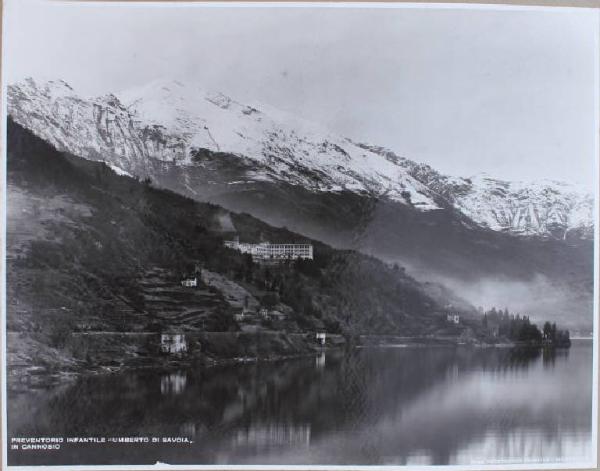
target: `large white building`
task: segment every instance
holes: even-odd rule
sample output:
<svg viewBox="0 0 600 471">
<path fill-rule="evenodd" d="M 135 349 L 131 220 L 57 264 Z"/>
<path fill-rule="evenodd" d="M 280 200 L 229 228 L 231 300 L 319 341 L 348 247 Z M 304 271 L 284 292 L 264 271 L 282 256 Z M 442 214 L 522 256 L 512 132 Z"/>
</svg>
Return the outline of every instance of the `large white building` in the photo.
<svg viewBox="0 0 600 471">
<path fill-rule="evenodd" d="M 268 242 L 263 242 L 256 244 L 240 242 L 237 237 L 235 240 L 223 242 L 225 246 L 251 255 L 256 260 L 273 260 L 304 259 L 313 260 L 313 246 L 310 244 L 272 244 Z"/>
</svg>

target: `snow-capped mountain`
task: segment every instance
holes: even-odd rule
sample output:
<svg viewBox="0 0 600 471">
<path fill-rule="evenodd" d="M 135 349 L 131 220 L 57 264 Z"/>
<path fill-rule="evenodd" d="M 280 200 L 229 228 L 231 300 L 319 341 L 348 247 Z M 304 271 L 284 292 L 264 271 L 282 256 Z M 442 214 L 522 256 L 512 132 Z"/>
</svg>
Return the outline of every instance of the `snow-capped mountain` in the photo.
<svg viewBox="0 0 600 471">
<path fill-rule="evenodd" d="M 468 179 L 467 184 L 469 191 L 456 194 L 453 200 L 458 208 L 467 216 L 476 221 L 484 223 L 493 230 L 513 232 L 522 235 L 550 234 L 564 239 L 571 230 L 578 230 L 581 236 L 593 237 L 593 216 L 594 198 L 581 187 L 556 181 L 544 180 L 533 182 L 507 182 L 482 174 Z"/>
<path fill-rule="evenodd" d="M 116 171 L 141 176 L 152 175 L 157 165 L 178 167 L 180 171 L 206 164 L 196 155 L 209 151 L 223 160 L 222 165 L 243 166 L 242 178 L 228 183 L 279 182 L 300 186 L 315 193 L 348 191 L 386 199 L 424 211 L 454 209 L 482 227 L 522 235 L 537 235 L 564 238 L 570 231 L 587 238 L 593 231 L 593 195 L 573 185 L 549 181 L 529 183 L 507 182 L 483 175 L 467 178 L 445 176 L 426 165 L 418 164 L 383 148 L 354 142 L 307 121 L 261 104 L 242 104 L 222 94 L 206 92 L 195 86 L 175 81 L 154 81 L 142 87 L 99 97 L 82 97 L 62 80 L 40 83 L 30 79 L 8 86 L 8 111 L 14 120 L 58 148 L 89 159 L 104 160 Z"/>
<path fill-rule="evenodd" d="M 405 167 L 412 176 L 472 220 L 489 229 L 523 235 L 551 235 L 555 237 L 565 238 L 570 231 L 577 231 L 580 236 L 589 237 L 593 236 L 594 208 L 594 195 L 581 185 L 546 179 L 535 181 L 508 181 L 496 178 L 485 173 L 476 174 L 467 178 L 443 175 L 427 165 L 418 163 L 398 156 L 391 151 L 380 147 L 358 144 Z"/>
<path fill-rule="evenodd" d="M 69 85 L 61 81 L 39 84 L 30 78 L 9 88 L 9 114 L 17 121 L 57 147 L 91 159 L 106 159 L 130 173 L 141 174 L 148 158 L 184 165 L 193 165 L 191 158 L 194 150 L 205 149 L 251 159 L 262 170 L 251 175 L 252 180 L 283 180 L 319 191 L 360 191 L 405 202 L 408 190 L 413 204 L 423 209 L 437 209 L 436 205 L 428 194 L 427 188 L 395 164 L 309 123 L 286 116 L 271 109 L 269 115 L 255 107 L 242 105 L 223 95 L 206 93 L 199 89 L 176 82 L 153 82 L 141 88 L 114 95 L 85 99 L 76 94 Z"/>
</svg>

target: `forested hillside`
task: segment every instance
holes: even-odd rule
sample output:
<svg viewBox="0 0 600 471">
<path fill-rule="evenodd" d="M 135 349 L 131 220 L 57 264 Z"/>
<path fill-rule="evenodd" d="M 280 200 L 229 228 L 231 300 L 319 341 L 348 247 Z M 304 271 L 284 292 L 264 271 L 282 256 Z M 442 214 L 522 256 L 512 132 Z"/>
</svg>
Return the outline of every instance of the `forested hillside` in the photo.
<svg viewBox="0 0 600 471">
<path fill-rule="evenodd" d="M 246 241 L 296 242 L 308 239 L 284 229 L 274 228 L 248 215 L 231 213 L 215 205 L 200 203 L 154 186 L 153 182 L 118 175 L 103 163 L 89 161 L 58 151 L 15 123 L 8 123 L 8 331 L 28 334 L 42 344 L 61 349 L 73 332 L 113 331 L 128 332 L 166 331 L 174 327 L 183 331 L 237 331 L 240 327 L 234 319 L 235 307 L 219 284 L 201 286 L 191 295 L 179 288 L 181 278 L 196 271 L 216 274 L 245 290 L 261 305 L 276 307 L 289 313 L 289 319 L 278 329 L 294 332 L 324 331 L 347 334 L 368 333 L 395 333 L 413 335 L 443 332 L 448 328 L 441 312 L 449 305 L 460 306 L 467 313 L 471 307 L 439 286 L 421 284 L 405 274 L 403 269 L 355 252 L 337 250 L 313 240 L 315 261 L 300 261 L 271 266 L 256 264 L 248 255 L 223 247 L 223 240 L 236 234 Z"/>
</svg>

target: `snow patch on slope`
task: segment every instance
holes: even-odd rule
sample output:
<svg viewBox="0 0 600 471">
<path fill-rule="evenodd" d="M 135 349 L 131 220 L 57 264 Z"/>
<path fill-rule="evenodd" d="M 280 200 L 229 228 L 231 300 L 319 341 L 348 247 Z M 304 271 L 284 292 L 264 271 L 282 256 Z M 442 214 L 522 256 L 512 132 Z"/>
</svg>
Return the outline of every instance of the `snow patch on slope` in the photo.
<svg viewBox="0 0 600 471">
<path fill-rule="evenodd" d="M 117 175 L 121 176 L 125 176 L 132 177 L 132 175 L 116 165 L 111 163 L 105 162 Z"/>
<path fill-rule="evenodd" d="M 456 195 L 454 202 L 455 206 L 472 219 L 496 231 L 504 231 L 524 235 L 538 235 L 551 233 L 564 238 L 570 230 L 578 230 L 593 233 L 593 196 L 580 186 L 552 180 L 543 180 L 532 182 L 510 182 L 493 178 L 485 174 L 470 177 L 470 189 L 465 193 Z"/>
</svg>

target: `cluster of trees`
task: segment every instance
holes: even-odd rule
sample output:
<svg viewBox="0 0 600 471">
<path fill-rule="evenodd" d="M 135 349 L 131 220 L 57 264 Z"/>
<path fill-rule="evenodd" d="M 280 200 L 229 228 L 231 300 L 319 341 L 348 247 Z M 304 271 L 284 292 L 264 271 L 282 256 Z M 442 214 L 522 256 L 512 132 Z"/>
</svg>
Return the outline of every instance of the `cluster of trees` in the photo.
<svg viewBox="0 0 600 471">
<path fill-rule="evenodd" d="M 570 332 L 567 330 L 557 330 L 556 323 L 551 323 L 547 321 L 543 327 L 543 339 L 548 343 L 558 346 L 570 346 Z"/>
<path fill-rule="evenodd" d="M 570 335 L 568 330 L 558 330 L 555 323 L 546 322 L 541 332 L 536 324 L 532 323 L 527 315 L 523 315 L 510 313 L 505 307 L 505 310 L 493 308 L 484 312 L 483 321 L 483 326 L 488 332 L 497 337 L 504 338 L 514 341 L 557 346 L 570 346 Z"/>
<path fill-rule="evenodd" d="M 373 279 L 366 276 L 362 277 L 359 273 L 368 268 L 361 263 L 360 256 L 349 253 L 343 255 L 331 254 L 328 249 L 321 249 L 314 260 L 295 260 L 273 265 L 266 265 L 254 262 L 250 256 L 237 254 L 231 260 L 233 266 L 223 267 L 224 257 L 218 261 L 218 267 L 211 263 L 210 268 L 228 273 L 238 281 L 250 284 L 266 292 L 261 301 L 265 307 L 272 308 L 280 302 L 290 306 L 294 312 L 294 320 L 299 327 L 306 330 L 323 329 L 333 333 L 349 332 L 375 329 L 385 331 L 396 330 L 397 326 L 391 319 L 401 319 L 401 310 L 407 305 L 398 298 L 408 297 L 399 277 L 383 264 L 370 270 L 384 269 L 386 280 L 382 280 L 381 284 L 392 284 L 394 288 L 388 293 L 375 294 L 383 288 L 378 284 L 365 281 Z M 389 314 L 390 319 L 386 319 L 379 312 Z M 415 298 L 422 298 L 421 293 L 414 293 Z"/>
<path fill-rule="evenodd" d="M 272 307 L 280 301 L 294 309 L 294 319 L 300 328 L 309 330 L 322 329 L 337 333 L 356 333 L 360 332 L 385 333 L 402 331 L 413 334 L 422 332 L 424 321 L 428 314 L 435 311 L 435 302 L 422 292 L 417 282 L 408 276 L 397 266 L 389 266 L 374 258 L 351 251 L 336 250 L 315 242 L 315 260 L 292 260 L 275 265 L 267 265 L 254 262 L 251 256 L 242 254 L 232 249 L 218 249 L 207 252 L 206 267 L 211 270 L 226 274 L 237 281 L 251 285 L 265 292 L 261 303 L 267 307 Z M 265 237 L 273 241 L 293 240 L 294 235 L 279 233 L 279 229 L 262 228 Z M 236 227 L 244 226 L 238 222 L 244 215 L 233 215 Z"/>
</svg>

